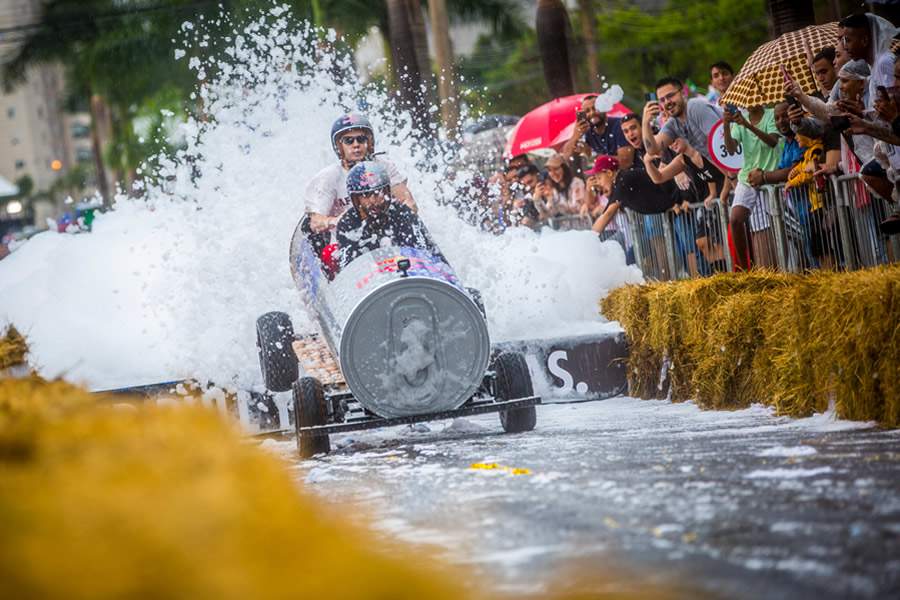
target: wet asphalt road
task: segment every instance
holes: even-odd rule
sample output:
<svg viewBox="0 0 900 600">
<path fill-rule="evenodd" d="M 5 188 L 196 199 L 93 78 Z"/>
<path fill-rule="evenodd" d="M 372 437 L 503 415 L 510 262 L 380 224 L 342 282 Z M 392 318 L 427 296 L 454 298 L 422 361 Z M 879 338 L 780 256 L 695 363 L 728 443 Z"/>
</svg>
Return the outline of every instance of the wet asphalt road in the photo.
<svg viewBox="0 0 900 600">
<path fill-rule="evenodd" d="M 799 420 L 777 417 L 760 407 L 734 412 L 702 412 L 692 405 L 617 398 L 598 402 L 540 406 L 536 431 L 505 436 L 495 415 L 429 424 L 430 432 L 404 427 L 333 437 L 333 454 L 297 463 L 297 476 L 318 494 L 359 507 L 384 535 L 437 548 L 438 554 L 472 572 L 474 584 L 519 595 L 548 591 L 572 568 L 604 573 L 614 587 L 629 587 L 638 580 L 677 590 L 682 597 L 763 598 L 900 598 L 900 433 L 855 423 L 836 421 L 825 415 Z M 270 443 L 288 455 L 293 442 Z"/>
</svg>

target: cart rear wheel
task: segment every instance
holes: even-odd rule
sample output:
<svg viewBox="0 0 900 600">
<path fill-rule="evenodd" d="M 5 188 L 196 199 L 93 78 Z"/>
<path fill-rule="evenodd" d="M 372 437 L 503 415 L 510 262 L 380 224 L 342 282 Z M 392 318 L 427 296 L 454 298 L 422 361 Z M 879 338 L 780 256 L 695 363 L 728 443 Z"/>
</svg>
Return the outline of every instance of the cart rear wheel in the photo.
<svg viewBox="0 0 900 600">
<path fill-rule="evenodd" d="M 293 384 L 293 392 L 296 436 L 298 450 L 301 458 L 308 458 L 316 454 L 330 453 L 330 441 L 328 435 L 314 435 L 308 432 L 301 432 L 300 428 L 325 425 L 327 420 L 324 389 L 318 379 L 311 377 L 304 377 Z"/>
<path fill-rule="evenodd" d="M 260 316 L 257 320 L 257 343 L 260 368 L 266 388 L 275 392 L 281 392 L 288 391 L 299 376 L 299 362 L 293 350 L 294 333 L 292 323 L 289 316 L 282 312 L 273 311 Z"/>
<path fill-rule="evenodd" d="M 493 369 L 496 374 L 496 392 L 497 400 L 512 400 L 533 395 L 533 389 L 529 370 L 523 354 L 515 352 L 505 352 L 496 357 L 493 364 Z M 502 428 L 508 433 L 515 433 L 533 430 L 536 424 L 536 409 L 533 405 L 528 407 L 499 412 Z"/>
</svg>

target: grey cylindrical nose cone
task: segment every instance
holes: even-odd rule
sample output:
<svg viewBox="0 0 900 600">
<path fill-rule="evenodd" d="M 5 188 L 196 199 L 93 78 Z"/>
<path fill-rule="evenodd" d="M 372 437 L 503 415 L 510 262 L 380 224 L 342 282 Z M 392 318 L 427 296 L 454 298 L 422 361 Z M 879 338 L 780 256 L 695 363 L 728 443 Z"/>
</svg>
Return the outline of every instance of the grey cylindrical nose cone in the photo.
<svg viewBox="0 0 900 600">
<path fill-rule="evenodd" d="M 348 385 L 362 405 L 380 416 L 397 417 L 456 409 L 473 395 L 481 384 L 489 359 L 489 337 L 484 319 L 474 302 L 459 288 L 442 280 L 423 277 L 394 278 L 366 296 L 354 307 L 343 329 L 339 351 L 341 368 Z"/>
</svg>

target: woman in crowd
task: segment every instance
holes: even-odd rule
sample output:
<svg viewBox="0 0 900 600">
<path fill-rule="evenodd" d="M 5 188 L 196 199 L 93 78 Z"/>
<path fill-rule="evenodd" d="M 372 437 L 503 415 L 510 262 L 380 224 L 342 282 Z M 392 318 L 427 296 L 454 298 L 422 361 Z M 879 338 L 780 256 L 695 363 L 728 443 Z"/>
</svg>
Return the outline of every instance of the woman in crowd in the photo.
<svg viewBox="0 0 900 600">
<path fill-rule="evenodd" d="M 542 181 L 536 186 L 533 199 L 541 215 L 541 220 L 545 221 L 550 218 L 578 213 L 585 197 L 585 182 L 580 178 L 575 176 L 571 168 L 559 153 L 554 153 L 546 162 Z"/>
</svg>

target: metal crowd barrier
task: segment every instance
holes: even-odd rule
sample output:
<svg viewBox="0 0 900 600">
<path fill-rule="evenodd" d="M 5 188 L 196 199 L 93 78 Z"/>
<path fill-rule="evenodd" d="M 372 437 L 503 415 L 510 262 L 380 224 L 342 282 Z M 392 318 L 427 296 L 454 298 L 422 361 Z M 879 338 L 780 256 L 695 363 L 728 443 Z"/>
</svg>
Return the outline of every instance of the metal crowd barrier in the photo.
<svg viewBox="0 0 900 600">
<path fill-rule="evenodd" d="M 626 208 L 627 222 L 634 248 L 635 260 L 647 278 L 659 280 L 683 279 L 710 275 L 716 272 L 731 271 L 732 263 L 727 244 L 728 215 L 717 202 L 708 208 L 702 203 L 692 203 L 689 210 L 669 211 L 660 214 L 644 215 Z"/>
<path fill-rule="evenodd" d="M 843 175 L 818 184 L 811 183 L 786 191 L 783 185 L 765 187 L 768 210 L 772 217 L 772 237 L 776 250 L 777 269 L 790 272 L 800 272 L 812 269 L 853 270 L 900 261 L 900 238 L 882 234 L 878 225 L 892 212 L 886 200 L 871 192 L 856 175 Z"/>
<path fill-rule="evenodd" d="M 900 236 L 886 236 L 879 231 L 879 223 L 891 214 L 891 204 L 868 190 L 857 175 L 845 175 L 817 183 L 813 182 L 786 191 L 784 185 L 760 187 L 761 205 L 751 214 L 749 239 L 755 266 L 768 267 L 787 272 L 801 272 L 813 269 L 851 270 L 900 261 Z M 645 215 L 626 209 L 627 225 L 637 264 L 648 278 L 659 280 L 683 279 L 731 271 L 733 266 L 728 244 L 729 209 L 717 203 L 707 210 L 702 203 L 690 204 L 690 211 Z"/>
<path fill-rule="evenodd" d="M 590 229 L 592 225 L 592 221 L 589 216 L 577 215 L 564 215 L 562 216 L 552 217 L 547 220 L 547 225 L 553 229 L 561 231 L 576 230 L 585 230 Z"/>
</svg>

